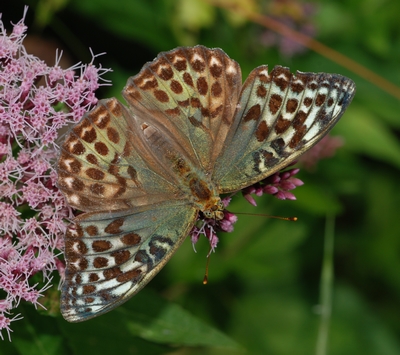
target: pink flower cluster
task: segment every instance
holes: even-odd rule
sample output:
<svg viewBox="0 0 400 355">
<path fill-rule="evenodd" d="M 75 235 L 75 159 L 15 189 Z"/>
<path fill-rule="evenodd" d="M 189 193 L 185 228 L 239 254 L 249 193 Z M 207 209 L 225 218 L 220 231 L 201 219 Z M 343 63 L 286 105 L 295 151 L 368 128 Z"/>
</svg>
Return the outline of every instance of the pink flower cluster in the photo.
<svg viewBox="0 0 400 355">
<path fill-rule="evenodd" d="M 264 194 L 270 194 L 281 200 L 289 199 L 290 200 L 295 200 L 296 198 L 292 192 L 289 191 L 296 189 L 295 188 L 304 184 L 300 179 L 293 177 L 298 173 L 300 169 L 296 168 L 285 171 L 281 171 L 274 174 L 261 181 L 242 190 L 242 193 L 246 200 L 253 205 L 256 206 L 256 203 L 254 199 L 251 195 L 261 196 Z M 289 165 L 295 164 L 295 162 Z"/>
<path fill-rule="evenodd" d="M 299 186 L 303 185 L 302 181 L 294 176 L 300 171 L 297 168 L 278 172 L 255 184 L 241 190 L 243 197 L 251 204 L 256 206 L 256 203 L 252 195 L 261 196 L 264 194 L 270 194 L 281 200 L 289 199 L 290 200 L 295 200 L 296 198 L 290 190 L 292 190 Z M 238 218 L 235 214 L 230 212 L 226 209 L 231 201 L 231 197 L 226 197 L 221 201 L 224 205 L 224 218 L 218 221 L 218 220 L 207 218 L 200 212 L 196 225 L 192 229 L 190 233 L 191 239 L 193 246 L 197 243 L 201 235 L 203 235 L 209 240 L 210 246 L 210 253 L 215 250 L 219 240 L 217 236 L 217 232 L 232 232 L 235 224 Z M 297 162 L 293 162 L 291 166 Z"/>
<path fill-rule="evenodd" d="M 41 305 L 38 300 L 50 285 L 52 270 L 63 271 L 63 264 L 58 258 L 63 247 L 63 237 L 66 227 L 63 220 L 73 218 L 72 211 L 56 186 L 57 176 L 52 165 L 57 156 L 58 149 L 55 141 L 61 128 L 69 123 L 78 121 L 97 101 L 94 92 L 99 86 L 99 80 L 107 70 L 95 67 L 92 63 L 86 65 L 78 64 L 64 71 L 58 64 L 60 56 L 56 57 L 56 66 L 50 67 L 38 58 L 27 53 L 23 45 L 23 41 L 27 28 L 24 24 L 26 9 L 23 19 L 13 26 L 12 32 L 8 35 L 0 18 L 0 289 L 6 298 L 0 300 L 0 336 L 3 340 L 2 330 L 6 330 L 10 339 L 10 323 L 21 318 L 12 311 L 23 300 L 30 302 L 36 307 Z M 32 284 L 32 276 L 41 272 L 43 282 Z"/>
</svg>

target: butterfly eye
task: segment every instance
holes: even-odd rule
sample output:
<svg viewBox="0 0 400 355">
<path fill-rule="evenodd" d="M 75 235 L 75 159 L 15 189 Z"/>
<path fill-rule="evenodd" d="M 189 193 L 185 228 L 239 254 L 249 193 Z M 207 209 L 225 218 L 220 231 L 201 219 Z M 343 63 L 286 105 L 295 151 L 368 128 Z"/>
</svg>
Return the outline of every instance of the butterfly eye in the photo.
<svg viewBox="0 0 400 355">
<path fill-rule="evenodd" d="M 204 216 L 207 218 L 212 219 L 214 216 L 214 212 L 213 212 L 210 210 L 205 210 L 207 211 L 203 211 Z"/>
</svg>

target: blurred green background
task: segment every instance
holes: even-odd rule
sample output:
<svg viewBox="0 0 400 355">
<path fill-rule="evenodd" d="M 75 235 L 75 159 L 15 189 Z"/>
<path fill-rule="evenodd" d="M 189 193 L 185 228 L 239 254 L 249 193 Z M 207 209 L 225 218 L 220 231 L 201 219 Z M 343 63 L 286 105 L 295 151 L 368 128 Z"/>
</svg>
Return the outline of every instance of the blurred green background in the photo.
<svg viewBox="0 0 400 355">
<path fill-rule="evenodd" d="M 395 0 L 360 0 L 344 1 L 330 0 L 307 2 L 284 0 L 222 0 L 223 9 L 203 0 L 53 0 L 31 1 L 12 0 L 0 4 L 4 24 L 15 23 L 22 17 L 24 3 L 30 6 L 26 21 L 30 48 L 38 55 L 54 58 L 55 48 L 62 48 L 68 64 L 91 61 L 89 46 L 95 54 L 105 52 L 96 62 L 113 69 L 106 76 L 114 85 L 99 89 L 99 98 L 118 96 L 128 77 L 137 73 L 145 62 L 152 60 L 158 53 L 178 46 L 199 44 L 221 48 L 241 65 L 244 79 L 252 69 L 261 64 L 290 66 L 291 70 L 335 72 L 348 76 L 356 82 L 357 92 L 354 100 L 331 135 L 342 137 L 344 144 L 333 157 L 319 161 L 312 169 L 302 168 L 300 177 L 306 184 L 294 190 L 297 201 L 279 201 L 267 195 L 257 199 L 258 207 L 254 208 L 238 195 L 229 208 L 236 212 L 249 212 L 299 217 L 296 223 L 251 216 L 240 216 L 233 233 L 221 234 L 217 252 L 211 256 L 209 285 L 202 285 L 208 247 L 205 239 L 198 242 L 196 255 L 188 239 L 170 262 L 143 291 L 113 312 L 81 324 L 67 324 L 57 310 L 58 292 L 54 286 L 48 293 L 46 301 L 52 312 L 39 312 L 23 304 L 19 307 L 24 320 L 12 323 L 12 343 L 5 341 L 0 344 L 0 354 L 243 354 L 315 354 L 320 320 L 319 308 L 324 239 L 333 229 L 325 227 L 327 219 L 334 222 L 334 286 L 332 293 L 333 308 L 326 353 L 331 355 L 356 354 L 400 354 L 400 220 L 399 216 L 400 194 L 398 185 L 400 169 L 400 104 L 390 89 L 386 92 L 339 63 L 298 45 L 247 19 L 244 10 L 270 16 L 344 54 L 395 84 L 400 86 L 400 28 L 399 24 L 400 2 Z M 234 3 L 236 11 L 228 10 Z"/>
</svg>

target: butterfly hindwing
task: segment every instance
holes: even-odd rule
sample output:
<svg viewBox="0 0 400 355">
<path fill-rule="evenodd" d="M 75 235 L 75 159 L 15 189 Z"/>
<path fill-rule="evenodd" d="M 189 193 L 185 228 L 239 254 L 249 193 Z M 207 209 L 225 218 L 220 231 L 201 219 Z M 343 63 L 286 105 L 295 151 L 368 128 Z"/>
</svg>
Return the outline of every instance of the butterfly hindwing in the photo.
<svg viewBox="0 0 400 355">
<path fill-rule="evenodd" d="M 79 322 L 109 311 L 127 300 L 145 286 L 164 265 L 184 240 L 192 227 L 197 216 L 197 210 L 190 206 L 184 201 L 174 200 L 151 206 L 145 206 L 131 210 L 91 213 L 87 213 L 77 218 L 72 226 L 67 231 L 65 239 L 65 253 L 67 262 L 65 279 L 62 290 L 61 310 L 65 319 L 72 322 Z"/>
<path fill-rule="evenodd" d="M 354 81 L 340 75 L 320 73 L 306 73 L 298 72 L 294 75 L 290 73 L 289 69 L 278 66 L 268 73 L 268 66 L 261 66 L 252 71 L 243 86 L 233 125 L 225 142 L 225 148 L 218 160 L 215 167 L 213 178 L 217 183 L 221 193 L 234 192 L 257 182 L 283 168 L 316 143 L 328 132 L 342 115 L 353 98 L 355 91 Z"/>
</svg>

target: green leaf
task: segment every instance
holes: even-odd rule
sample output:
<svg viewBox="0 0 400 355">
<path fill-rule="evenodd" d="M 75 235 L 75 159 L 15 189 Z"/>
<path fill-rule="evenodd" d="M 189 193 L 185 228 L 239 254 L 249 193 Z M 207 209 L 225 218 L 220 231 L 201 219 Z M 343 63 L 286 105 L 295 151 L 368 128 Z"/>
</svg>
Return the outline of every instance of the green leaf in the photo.
<svg viewBox="0 0 400 355">
<path fill-rule="evenodd" d="M 375 117 L 361 107 L 354 104 L 347 112 L 345 117 L 336 128 L 335 131 L 345 138 L 346 147 L 354 151 L 388 163 L 399 168 L 400 168 L 400 145 L 399 141 L 386 125 L 381 122 L 378 117 Z"/>
<path fill-rule="evenodd" d="M 176 304 L 167 301 L 150 291 L 145 294 L 143 294 L 134 302 L 130 302 L 126 307 L 122 307 L 118 312 L 123 314 L 126 317 L 128 326 L 130 330 L 145 339 L 157 342 L 190 346 L 210 346 L 232 348 L 238 348 L 238 344 L 216 329 L 197 318 Z M 141 306 L 141 301 L 145 306 Z"/>
<path fill-rule="evenodd" d="M 167 301 L 149 290 L 145 289 L 128 302 L 109 313 L 83 323 L 70 324 L 60 319 L 60 326 L 68 339 L 68 343 L 75 350 L 74 354 L 87 353 L 107 353 L 107 348 L 114 353 L 126 351 L 126 343 L 124 339 L 128 336 L 134 338 L 130 346 L 132 353 L 148 353 L 149 348 L 155 353 L 162 353 L 172 346 L 195 346 L 218 347 L 230 349 L 240 349 L 239 345 L 221 332 L 192 315 L 177 305 Z M 113 339 L 107 344 L 103 339 Z"/>
<path fill-rule="evenodd" d="M 70 2 L 75 10 L 91 18 L 95 21 L 101 21 L 101 26 L 124 38 L 132 39 L 136 39 L 147 45 L 157 49 L 169 49 L 175 47 L 177 43 L 173 38 L 171 30 L 169 28 L 169 18 L 167 8 L 164 1 L 160 0 L 145 1 L 135 0 L 122 0 L 118 1 L 118 5 L 114 2 L 106 0 L 91 1 L 91 0 L 75 0 Z"/>
</svg>

